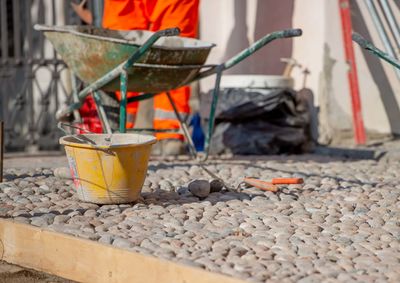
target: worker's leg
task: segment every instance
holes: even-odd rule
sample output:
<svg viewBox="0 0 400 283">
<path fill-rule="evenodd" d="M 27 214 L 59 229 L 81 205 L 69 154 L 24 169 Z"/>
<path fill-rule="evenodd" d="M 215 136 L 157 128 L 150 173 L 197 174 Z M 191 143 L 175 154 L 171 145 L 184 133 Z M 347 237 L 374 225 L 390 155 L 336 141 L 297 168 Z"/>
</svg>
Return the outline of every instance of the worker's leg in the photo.
<svg viewBox="0 0 400 283">
<path fill-rule="evenodd" d="M 177 119 L 172 106 L 166 94 L 162 93 L 154 97 L 154 106 L 155 110 L 154 117 L 154 129 L 179 129 L 180 127 L 178 119 Z M 190 87 L 183 87 L 176 90 L 170 91 L 172 97 L 174 101 L 178 111 L 183 119 L 184 119 L 189 115 L 190 111 L 189 103 L 190 93 Z M 183 140 L 183 135 L 178 133 L 157 133 L 156 137 L 159 139 L 176 139 Z"/>
<path fill-rule="evenodd" d="M 199 0 L 165 0 L 161 1 L 147 0 L 147 7 L 150 18 L 150 30 L 155 31 L 173 27 L 178 27 L 181 31 L 181 36 L 188 37 L 196 37 L 198 26 Z M 154 127 L 157 129 L 167 129 L 171 128 L 175 129 L 179 129 L 179 122 L 176 117 L 166 94 L 159 94 L 154 100 L 155 113 L 154 122 Z M 189 101 L 190 95 L 190 87 L 183 87 L 179 89 L 171 91 L 172 100 L 176 103 L 177 109 L 184 118 L 190 113 Z M 161 133 L 157 134 L 157 139 L 176 139 L 183 140 L 183 135 L 174 133 Z"/>
</svg>

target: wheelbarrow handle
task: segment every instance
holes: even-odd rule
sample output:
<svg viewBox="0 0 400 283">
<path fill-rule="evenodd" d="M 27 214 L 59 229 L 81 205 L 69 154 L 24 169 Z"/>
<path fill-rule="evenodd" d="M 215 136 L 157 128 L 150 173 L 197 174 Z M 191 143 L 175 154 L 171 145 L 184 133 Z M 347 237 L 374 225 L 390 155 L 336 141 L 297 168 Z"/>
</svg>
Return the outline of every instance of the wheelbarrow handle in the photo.
<svg viewBox="0 0 400 283">
<path fill-rule="evenodd" d="M 364 37 L 357 33 L 353 32 L 352 37 L 353 41 L 357 43 L 363 48 L 367 50 L 373 54 L 379 57 L 392 65 L 398 69 L 400 69 L 400 61 L 374 46 L 371 42 L 365 39 Z"/>
<path fill-rule="evenodd" d="M 285 38 L 298 37 L 302 35 L 302 30 L 300 29 L 287 29 L 289 30 L 284 30 L 283 33 L 283 38 Z"/>
<path fill-rule="evenodd" d="M 277 39 L 286 38 L 297 37 L 302 35 L 302 30 L 300 29 L 288 29 L 290 30 L 286 30 L 274 32 L 265 36 L 254 43 L 249 47 L 239 53 L 224 63 L 224 70 L 228 69 L 234 66 L 248 57 L 269 43 Z"/>
<path fill-rule="evenodd" d="M 354 41 L 359 44 L 362 48 L 367 49 L 367 50 L 370 49 L 372 44 L 362 36 L 359 34 L 355 32 L 353 32 L 352 37 L 353 41 Z"/>
<path fill-rule="evenodd" d="M 257 41 L 247 48 L 243 50 L 224 63 L 213 68 L 209 70 L 199 73 L 195 79 L 198 80 L 203 78 L 225 70 L 231 68 L 237 64 L 253 54 L 260 49 L 269 43 L 277 39 L 297 37 L 302 35 L 302 29 L 287 29 L 289 30 L 277 31 L 269 34 L 263 37 Z"/>
</svg>

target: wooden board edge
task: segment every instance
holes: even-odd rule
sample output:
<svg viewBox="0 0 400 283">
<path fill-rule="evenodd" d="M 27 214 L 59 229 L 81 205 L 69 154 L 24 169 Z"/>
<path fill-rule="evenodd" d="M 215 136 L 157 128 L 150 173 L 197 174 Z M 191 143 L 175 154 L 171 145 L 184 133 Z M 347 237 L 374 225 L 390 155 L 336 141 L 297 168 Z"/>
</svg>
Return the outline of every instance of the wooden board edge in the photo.
<svg viewBox="0 0 400 283">
<path fill-rule="evenodd" d="M 141 254 L 120 249 L 92 241 L 42 229 L 29 225 L 17 223 L 9 220 L 0 219 L 0 253 L 1 259 L 9 263 L 36 270 L 79 282 L 90 282 L 99 283 L 106 282 L 169 283 L 243 283 L 244 281 L 219 274 Z"/>
</svg>

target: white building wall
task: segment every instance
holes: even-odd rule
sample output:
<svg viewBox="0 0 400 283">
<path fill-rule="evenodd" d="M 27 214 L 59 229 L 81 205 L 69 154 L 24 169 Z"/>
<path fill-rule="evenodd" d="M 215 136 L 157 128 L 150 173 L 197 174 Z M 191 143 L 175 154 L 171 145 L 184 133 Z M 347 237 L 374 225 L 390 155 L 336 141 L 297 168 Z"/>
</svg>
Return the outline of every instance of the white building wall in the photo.
<svg viewBox="0 0 400 283">
<path fill-rule="evenodd" d="M 311 89 L 315 95 L 316 106 L 320 107 L 320 122 L 323 127 L 322 133 L 328 142 L 338 131 L 352 131 L 352 115 L 351 100 L 347 75 L 348 66 L 345 61 L 338 1 L 334 0 L 308 0 L 306 1 L 294 1 L 293 27 L 303 28 L 304 34 L 301 38 L 296 38 L 293 42 L 293 57 L 301 64 L 309 69 L 310 73 L 307 79 L 307 87 Z M 365 126 L 368 132 L 400 134 L 400 124 L 395 122 L 398 110 L 394 102 L 400 102 L 400 80 L 396 77 L 393 67 L 386 63 L 381 62 L 384 72 L 388 79 L 392 92 L 385 90 L 384 83 L 372 75 L 366 61 L 372 57 L 355 44 L 355 49 L 362 105 L 362 110 Z M 201 0 L 201 39 L 215 43 L 217 46 L 211 53 L 208 63 L 217 63 L 223 60 L 228 38 L 234 25 L 234 0 Z M 378 47 L 383 48 L 382 44 L 367 11 L 363 0 L 356 0 L 359 6 L 373 41 Z M 254 25 L 257 0 L 247 0 L 247 10 L 248 40 L 253 43 Z M 294 69 L 293 73 L 296 89 L 302 88 L 303 74 L 299 69 Z M 201 81 L 202 90 L 206 91 L 212 87 L 212 80 Z M 396 5 L 392 5 L 396 15 L 400 18 L 400 12 Z M 262 62 L 252 62 L 252 64 L 262 64 Z M 394 100 L 390 99 L 390 95 L 394 96 Z M 388 112 L 391 117 L 389 123 Z M 275 4 L 279 6 L 279 1 Z"/>
</svg>

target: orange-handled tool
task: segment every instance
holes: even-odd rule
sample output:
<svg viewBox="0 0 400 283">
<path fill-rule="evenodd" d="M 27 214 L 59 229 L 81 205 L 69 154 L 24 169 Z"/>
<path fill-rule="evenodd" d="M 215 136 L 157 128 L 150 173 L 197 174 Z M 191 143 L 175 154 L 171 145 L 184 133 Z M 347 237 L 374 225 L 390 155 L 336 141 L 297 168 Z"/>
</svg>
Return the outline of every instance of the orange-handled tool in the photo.
<svg viewBox="0 0 400 283">
<path fill-rule="evenodd" d="M 301 178 L 273 178 L 271 182 L 272 184 L 277 185 L 281 184 L 281 185 L 298 184 L 303 184 L 304 180 Z"/>
<path fill-rule="evenodd" d="M 278 192 L 278 187 L 273 184 L 270 182 L 268 182 L 252 178 L 244 178 L 244 180 L 243 182 L 248 185 L 255 187 L 264 191 Z"/>
</svg>

